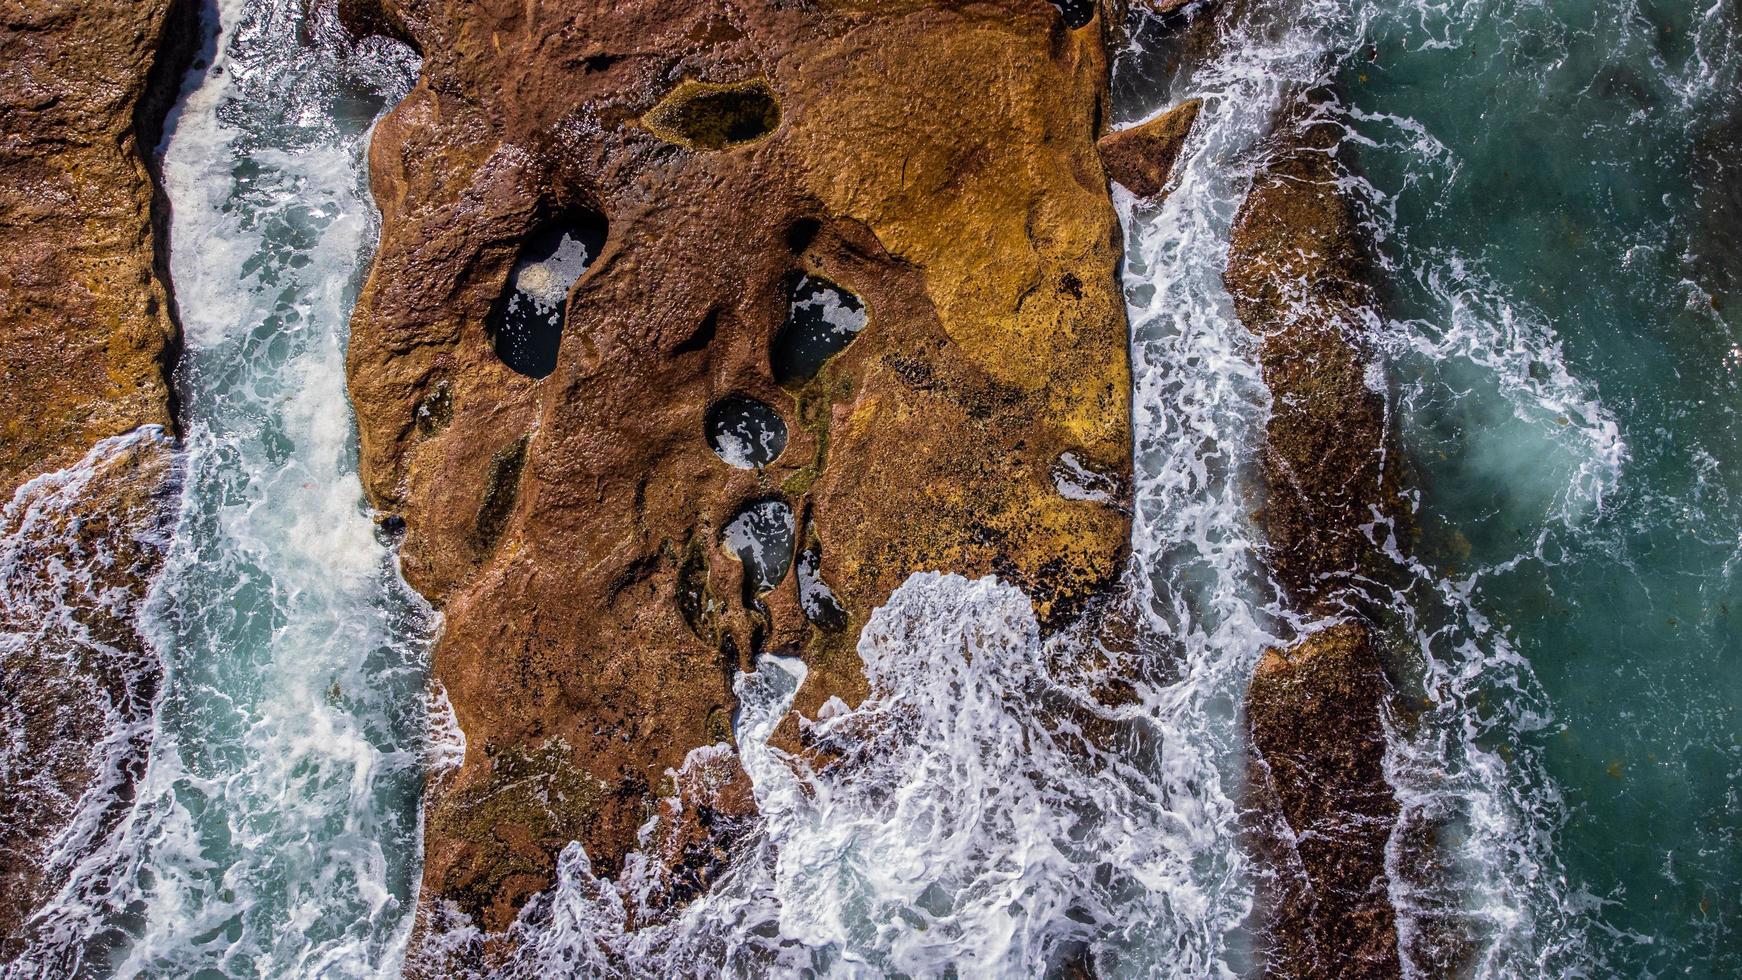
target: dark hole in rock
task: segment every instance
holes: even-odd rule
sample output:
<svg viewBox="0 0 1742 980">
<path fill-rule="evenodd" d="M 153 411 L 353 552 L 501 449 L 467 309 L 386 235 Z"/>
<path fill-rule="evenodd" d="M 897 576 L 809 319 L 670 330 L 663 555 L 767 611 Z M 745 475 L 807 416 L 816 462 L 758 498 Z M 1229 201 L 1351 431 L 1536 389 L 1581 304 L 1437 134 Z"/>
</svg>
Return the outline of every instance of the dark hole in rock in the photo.
<svg viewBox="0 0 1742 980">
<path fill-rule="evenodd" d="M 771 133 L 778 125 L 780 116 L 778 102 L 765 80 L 756 79 L 739 83 L 721 84 L 688 81 L 678 86 L 645 115 L 642 121 L 651 132 L 663 139 L 690 148 L 718 150 L 753 141 Z"/>
<path fill-rule="evenodd" d="M 722 534 L 723 545 L 744 565 L 746 591 L 754 595 L 769 591 L 781 582 L 792 563 L 795 534 L 794 516 L 790 506 L 780 500 L 764 500 L 746 505 L 726 526 Z"/>
<path fill-rule="evenodd" d="M 825 362 L 846 347 L 866 326 L 868 318 L 864 305 L 855 294 L 833 283 L 818 277 L 798 275 L 790 286 L 788 315 L 775 339 L 771 356 L 771 366 L 776 380 L 782 384 L 806 381 L 815 376 Z"/>
<path fill-rule="evenodd" d="M 814 544 L 800 554 L 797 565 L 798 591 L 801 610 L 808 620 L 823 630 L 834 632 L 845 628 L 847 624 L 847 612 L 837 598 L 821 577 L 821 557 L 820 548 Z"/>
<path fill-rule="evenodd" d="M 688 337 L 673 350 L 673 356 L 705 350 L 713 341 L 717 333 L 720 313 L 718 309 L 710 309 L 698 326 Z"/>
<path fill-rule="evenodd" d="M 789 248 L 795 255 L 802 253 L 814 242 L 821 229 L 821 223 L 815 218 L 801 218 L 791 223 L 788 227 L 786 233 L 786 241 Z"/>
<path fill-rule="evenodd" d="M 533 378 L 546 378 L 554 369 L 566 315 L 566 303 L 571 289 L 603 247 L 607 231 L 605 219 L 596 213 L 536 230 L 526 240 L 487 326 L 497 356 L 514 371 Z"/>
<path fill-rule="evenodd" d="M 786 447 L 788 436 L 786 425 L 774 408 L 761 401 L 743 396 L 729 396 L 714 404 L 708 412 L 705 422 L 705 433 L 708 445 L 725 462 L 738 468 L 758 468 L 773 462 Z"/>
<path fill-rule="evenodd" d="M 524 436 L 513 444 L 495 453 L 490 463 L 482 502 L 474 524 L 471 540 L 474 549 L 480 552 L 489 551 L 505 529 L 518 493 L 520 480 L 527 453 L 528 439 Z"/>
<path fill-rule="evenodd" d="M 1096 6 L 1096 0 L 1051 0 L 1054 6 L 1058 8 L 1067 27 L 1074 29 L 1086 26 L 1093 20 Z"/>
</svg>

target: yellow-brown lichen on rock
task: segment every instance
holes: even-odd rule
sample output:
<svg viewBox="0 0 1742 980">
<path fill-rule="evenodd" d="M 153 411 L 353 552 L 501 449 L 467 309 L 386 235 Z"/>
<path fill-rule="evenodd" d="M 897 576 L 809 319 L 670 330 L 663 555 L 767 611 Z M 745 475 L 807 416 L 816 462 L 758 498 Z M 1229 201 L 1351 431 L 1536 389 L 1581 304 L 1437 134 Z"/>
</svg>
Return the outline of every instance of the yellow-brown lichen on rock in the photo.
<svg viewBox="0 0 1742 980">
<path fill-rule="evenodd" d="M 1168 182 L 1174 165 L 1202 105 L 1202 99 L 1189 99 L 1142 123 L 1104 135 L 1097 143 L 1101 158 L 1110 178 L 1141 198 L 1158 198 Z"/>
<path fill-rule="evenodd" d="M 447 615 L 434 663 L 469 741 L 465 765 L 430 801 L 430 812 L 499 784 L 494 760 L 561 740 L 574 768 L 601 787 L 579 836 L 599 871 L 615 874 L 665 779 L 694 749 L 729 738 L 733 675 L 763 651 L 799 654 L 812 666 L 796 710 L 865 694 L 853 637 L 894 588 L 917 570 L 995 573 L 1029 590 L 1044 624 L 1063 624 L 1121 570 L 1129 521 L 1115 506 L 1062 497 L 1051 473 L 1063 453 L 1113 475 L 1129 470 L 1129 382 L 1115 217 L 1094 145 L 1107 87 L 1100 29 L 1071 30 L 1046 0 L 967 5 L 919 0 L 779 4 L 402 0 L 387 11 L 425 54 L 421 82 L 375 130 L 370 175 L 384 218 L 379 251 L 353 321 L 348 373 L 361 431 L 363 477 L 372 499 L 407 518 L 403 570 Z M 576 210 L 602 214 L 610 233 L 569 296 L 556 367 L 542 381 L 513 372 L 496 357 L 483 327 L 527 235 Z M 846 620 L 819 627 L 806 618 L 795 573 L 759 595 L 721 537 L 743 506 L 778 499 Z M 497 932 L 555 863 L 550 842 L 532 844 L 535 872 L 510 886 L 463 853 L 472 830 L 432 818 L 424 883 L 425 909 L 447 900 Z M 776 380 L 770 347 L 787 319 L 796 275 L 839 286 L 866 314 L 861 330 L 813 375 Z M 753 469 L 726 465 L 704 438 L 709 407 L 727 397 L 757 399 L 781 413 L 789 438 L 779 458 Z M 492 838 L 537 841 L 538 828 L 504 815 Z M 512 490 L 499 463 L 525 442 Z M 491 531 L 488 548 L 476 547 L 480 517 Z"/>
</svg>

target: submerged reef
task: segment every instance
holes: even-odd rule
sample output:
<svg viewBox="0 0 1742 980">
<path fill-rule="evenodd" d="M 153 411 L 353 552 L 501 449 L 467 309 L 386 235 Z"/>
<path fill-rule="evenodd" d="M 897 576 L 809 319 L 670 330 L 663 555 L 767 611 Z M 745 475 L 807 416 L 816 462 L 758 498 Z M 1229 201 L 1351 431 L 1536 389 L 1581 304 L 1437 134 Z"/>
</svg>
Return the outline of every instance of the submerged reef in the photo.
<svg viewBox="0 0 1742 980">
<path fill-rule="evenodd" d="M 1307 618 L 1335 620 L 1287 649 L 1266 651 L 1247 691 L 1253 795 L 1270 817 L 1258 847 L 1269 869 L 1267 975 L 1282 977 L 1389 977 L 1401 973 L 1385 853 L 1400 810 L 1382 768 L 1386 745 L 1381 708 L 1392 693 L 1373 628 L 1361 618 L 1356 584 L 1362 576 L 1382 575 L 1387 560 L 1380 546 L 1391 529 L 1404 541 L 1407 510 L 1400 496 L 1400 456 L 1390 442 L 1382 394 L 1370 385 L 1363 339 L 1377 299 L 1368 283 L 1354 213 L 1339 184 L 1338 128 L 1314 114 L 1325 92 L 1301 93 L 1280 122 L 1236 221 L 1224 280 L 1241 320 L 1257 338 L 1260 366 L 1273 400 L 1260 462 L 1265 496 L 1256 520 L 1268 538 L 1268 561 L 1290 605 Z"/>
<path fill-rule="evenodd" d="M 0 959 L 10 959 L 28 939 L 33 914 L 63 884 L 72 867 L 112 829 L 140 767 L 159 671 L 135 625 L 136 612 L 161 561 L 165 527 L 172 509 L 171 395 L 168 382 L 178 332 L 166 283 L 166 208 L 150 168 L 165 114 L 197 45 L 195 4 L 181 0 L 90 0 L 7 5 L 0 13 L 0 310 L 0 348 L 8 406 L 0 442 L 0 501 L 8 501 L 0 525 L 0 738 L 0 949 Z"/>
<path fill-rule="evenodd" d="M 1046 0 L 967 5 L 891 0 L 751 5 L 643 0 L 562 5 L 399 0 L 350 6 L 348 23 L 403 36 L 424 55 L 419 84 L 377 127 L 370 154 L 371 186 L 384 214 L 380 247 L 354 315 L 347 376 L 360 424 L 363 479 L 372 502 L 404 519 L 403 572 L 447 617 L 433 661 L 468 743 L 462 768 L 429 792 L 421 934 L 456 912 L 497 936 L 553 877 L 559 851 L 574 836 L 600 872 L 614 875 L 695 751 L 732 741 L 733 677 L 764 652 L 802 656 L 810 673 L 776 739 L 803 747 L 798 715 L 866 695 L 855 639 L 874 608 L 915 571 L 994 574 L 1027 590 L 1047 629 L 1068 623 L 1123 570 L 1130 518 L 1105 498 L 1061 493 L 1052 472 L 1065 455 L 1098 474 L 1130 470 L 1129 378 L 1116 218 L 1096 148 L 1107 94 L 1106 44 L 1095 4 L 1067 19 Z M 530 373 L 504 363 L 486 327 L 532 237 L 569 214 L 597 215 L 608 232 L 567 296 L 555 360 Z M 655 851 L 683 864 L 661 900 L 683 901 L 714 874 L 753 809 L 731 754 L 709 749 L 706 779 L 680 779 L 686 795 L 731 789 L 732 800 L 693 804 L 732 818 L 660 831 Z M 780 447 L 755 457 L 723 453 L 715 407 L 730 397 L 769 407 Z M 731 529 L 748 505 L 780 505 L 791 533 L 750 538 Z M 451 955 L 491 959 L 501 942 L 488 939 Z M 770 544 L 804 554 L 760 555 Z"/>
</svg>

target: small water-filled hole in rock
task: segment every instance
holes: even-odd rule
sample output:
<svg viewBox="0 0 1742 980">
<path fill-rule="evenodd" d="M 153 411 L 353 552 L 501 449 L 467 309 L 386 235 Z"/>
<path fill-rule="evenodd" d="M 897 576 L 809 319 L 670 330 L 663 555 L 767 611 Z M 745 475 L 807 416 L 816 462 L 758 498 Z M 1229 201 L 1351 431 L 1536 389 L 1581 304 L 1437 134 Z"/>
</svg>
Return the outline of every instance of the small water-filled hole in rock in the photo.
<svg viewBox="0 0 1742 980">
<path fill-rule="evenodd" d="M 770 591 L 783 580 L 792 563 L 795 538 L 795 520 L 791 507 L 781 500 L 763 500 L 746 505 L 727 525 L 722 533 L 722 544 L 745 566 L 746 591 L 757 594 Z"/>
<path fill-rule="evenodd" d="M 790 281 L 788 316 L 776 337 L 771 355 L 771 366 L 776 380 L 782 384 L 804 382 L 815 376 L 827 360 L 847 347 L 867 325 L 868 314 L 861 300 L 850 291 L 819 277 L 800 275 Z"/>
<path fill-rule="evenodd" d="M 1096 4 L 1095 0 L 1051 0 L 1054 6 L 1058 8 L 1067 27 L 1075 29 L 1087 26 L 1094 18 Z"/>
<path fill-rule="evenodd" d="M 708 445 L 726 463 L 739 468 L 759 468 L 773 462 L 785 448 L 788 438 L 788 431 L 785 423 L 773 407 L 757 399 L 735 395 L 720 400 L 709 409 L 705 422 L 705 434 Z"/>
<path fill-rule="evenodd" d="M 495 351 L 504 364 L 519 373 L 536 379 L 546 377 L 554 370 L 567 310 L 568 293 L 603 247 L 608 227 L 602 215 L 590 214 L 539 229 L 527 238 L 487 325 Z"/>
<path fill-rule="evenodd" d="M 848 617 L 845 609 L 821 576 L 821 550 L 813 543 L 799 555 L 797 568 L 799 601 L 801 609 L 806 618 L 819 628 L 829 632 L 839 631 L 847 625 Z"/>
</svg>

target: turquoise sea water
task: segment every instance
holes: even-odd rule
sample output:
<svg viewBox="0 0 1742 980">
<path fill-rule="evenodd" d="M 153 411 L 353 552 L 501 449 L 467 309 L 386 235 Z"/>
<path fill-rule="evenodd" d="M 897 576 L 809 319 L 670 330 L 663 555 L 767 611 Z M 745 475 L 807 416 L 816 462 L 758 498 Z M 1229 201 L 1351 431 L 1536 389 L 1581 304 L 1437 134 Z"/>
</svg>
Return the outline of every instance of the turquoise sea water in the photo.
<svg viewBox="0 0 1742 980">
<path fill-rule="evenodd" d="M 1742 338 L 1734 304 L 1742 263 L 1734 231 L 1742 161 L 1736 128 L 1742 89 L 1735 4 L 1591 3 L 1584 0 L 1505 0 L 1440 6 L 1360 3 L 1338 71 L 1389 284 L 1388 359 L 1401 426 L 1422 486 L 1423 560 L 1455 583 L 1535 676 L 1515 691 L 1498 685 L 1470 709 L 1512 716 L 1515 735 L 1498 726 L 1483 734 L 1503 759 L 1525 757 L 1541 766 L 1530 778 L 1558 791 L 1561 820 L 1551 846 L 1576 906 L 1592 975 L 1737 976 L 1742 960 L 1742 623 Z"/>
</svg>

